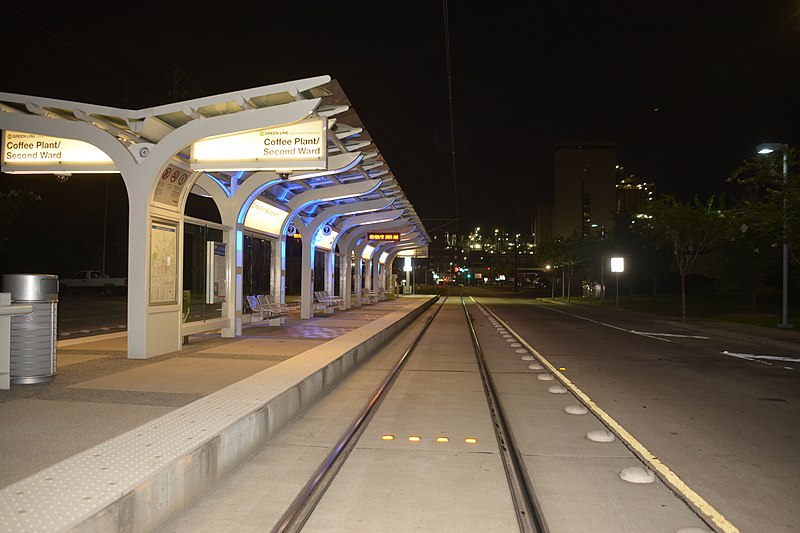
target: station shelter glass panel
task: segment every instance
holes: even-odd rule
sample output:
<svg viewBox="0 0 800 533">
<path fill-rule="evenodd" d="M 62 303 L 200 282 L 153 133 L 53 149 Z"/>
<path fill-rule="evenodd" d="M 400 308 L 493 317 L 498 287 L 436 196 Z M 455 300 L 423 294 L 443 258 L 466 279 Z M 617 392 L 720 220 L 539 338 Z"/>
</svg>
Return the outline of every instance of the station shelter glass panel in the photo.
<svg viewBox="0 0 800 533">
<path fill-rule="evenodd" d="M 285 294 L 288 296 L 301 296 L 302 254 L 302 243 L 300 238 L 296 235 L 286 239 L 285 256 L 286 273 L 285 282 Z"/>
<path fill-rule="evenodd" d="M 185 222 L 184 227 L 183 270 L 183 282 L 184 322 L 190 322 L 206 320 L 221 317 L 223 302 L 211 297 L 207 293 L 208 288 L 207 277 L 210 273 L 208 272 L 209 254 L 213 252 L 213 247 L 209 248 L 209 243 L 223 243 L 223 230 L 209 226 Z"/>
<path fill-rule="evenodd" d="M 326 253 L 322 251 L 314 250 L 314 278 L 313 289 L 315 292 L 325 290 L 325 257 Z"/>
<path fill-rule="evenodd" d="M 242 292 L 243 298 L 249 295 L 270 294 L 272 241 L 256 235 L 247 234 L 243 235 L 243 253 Z M 246 302 L 242 302 L 242 309 L 247 310 L 248 306 Z"/>
</svg>

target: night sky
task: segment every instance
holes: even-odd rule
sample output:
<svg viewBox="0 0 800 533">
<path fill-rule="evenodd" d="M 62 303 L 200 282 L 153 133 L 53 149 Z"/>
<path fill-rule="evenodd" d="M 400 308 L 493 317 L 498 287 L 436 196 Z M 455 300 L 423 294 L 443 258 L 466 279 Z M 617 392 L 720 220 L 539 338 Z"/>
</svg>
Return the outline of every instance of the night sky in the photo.
<svg viewBox="0 0 800 533">
<path fill-rule="evenodd" d="M 480 226 L 510 226 L 512 213 L 529 218 L 537 202 L 551 200 L 553 148 L 559 141 L 596 140 L 617 142 L 618 163 L 645 180 L 655 182 L 659 191 L 683 196 L 715 194 L 725 188 L 725 180 L 760 142 L 800 143 L 800 2 L 796 0 L 613 2 L 551 1 L 474 3 L 438 2 L 317 2 L 220 4 L 212 9 L 186 4 L 164 10 L 158 4 L 50 3 L 0 1 L 1 92 L 37 95 L 134 109 L 325 74 L 337 79 L 429 231 L 458 216 L 461 232 Z M 455 142 L 454 158 L 451 142 L 451 123 Z"/>
</svg>

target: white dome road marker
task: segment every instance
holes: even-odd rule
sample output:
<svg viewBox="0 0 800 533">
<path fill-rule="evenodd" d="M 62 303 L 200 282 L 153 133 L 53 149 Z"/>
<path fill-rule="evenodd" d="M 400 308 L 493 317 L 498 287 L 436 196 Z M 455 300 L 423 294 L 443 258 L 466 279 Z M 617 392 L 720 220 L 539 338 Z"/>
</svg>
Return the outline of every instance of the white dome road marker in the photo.
<svg viewBox="0 0 800 533">
<path fill-rule="evenodd" d="M 506 329 L 515 336 L 524 347 L 548 370 L 551 374 L 540 374 L 537 378 L 544 381 L 556 377 L 566 387 L 609 428 L 645 463 L 690 504 L 720 528 L 723 533 L 740 533 L 739 529 L 731 523 L 718 511 L 687 485 L 674 473 L 626 430 L 565 376 L 554 366 L 507 325 L 489 310 L 499 322 L 505 324 Z M 548 309 L 577 318 L 615 329 L 631 333 L 631 331 L 611 325 L 546 307 L 541 308 Z M 665 342 L 673 342 L 662 337 L 632 333 Z"/>
</svg>

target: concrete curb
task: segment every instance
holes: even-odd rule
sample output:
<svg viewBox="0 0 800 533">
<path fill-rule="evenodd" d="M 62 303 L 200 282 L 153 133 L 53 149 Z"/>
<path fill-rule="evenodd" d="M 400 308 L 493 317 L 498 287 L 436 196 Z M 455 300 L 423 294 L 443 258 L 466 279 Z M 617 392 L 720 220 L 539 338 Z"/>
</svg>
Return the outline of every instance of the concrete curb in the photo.
<svg viewBox="0 0 800 533">
<path fill-rule="evenodd" d="M 158 531 L 161 524 L 175 517 L 194 503 L 220 479 L 244 462 L 304 409 L 320 398 L 434 303 L 437 297 L 415 299 L 408 305 L 369 324 L 263 371 L 85 451 L 0 490 L 0 531 L 139 531 L 143 532 Z"/>
</svg>

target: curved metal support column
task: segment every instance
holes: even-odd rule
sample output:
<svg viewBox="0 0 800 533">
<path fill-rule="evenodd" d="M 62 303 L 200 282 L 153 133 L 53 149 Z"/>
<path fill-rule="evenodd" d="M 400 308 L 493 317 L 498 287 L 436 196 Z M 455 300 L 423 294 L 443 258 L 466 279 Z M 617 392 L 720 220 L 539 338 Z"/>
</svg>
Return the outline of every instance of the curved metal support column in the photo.
<svg viewBox="0 0 800 533">
<path fill-rule="evenodd" d="M 343 242 L 340 248 L 339 259 L 340 268 L 339 271 L 340 295 L 343 301 L 341 308 L 346 309 L 351 308 L 351 300 L 353 292 L 353 267 L 354 267 L 350 240 L 348 240 L 347 245 Z"/>
<path fill-rule="evenodd" d="M 361 291 L 360 270 L 352 283 L 353 270 L 360 262 L 360 256 L 353 257 L 354 250 L 360 240 L 370 231 L 379 231 L 392 230 L 406 226 L 408 221 L 405 217 L 389 221 L 352 227 L 347 233 L 341 232 L 335 241 L 340 251 L 340 258 L 341 294 L 344 300 L 344 307 L 350 309 L 353 305 L 353 294 L 358 297 L 357 306 L 361 305 L 360 295 Z"/>
<path fill-rule="evenodd" d="M 316 216 L 307 227 L 304 223 L 294 224 L 302 236 L 301 281 L 301 295 L 300 318 L 305 319 L 313 318 L 313 279 L 314 275 L 313 268 L 314 241 L 317 232 L 322 225 L 339 216 L 346 214 L 354 214 L 384 209 L 393 203 L 393 199 L 380 199 L 339 205 L 325 210 Z M 290 213 L 285 224 L 294 219 L 311 204 L 361 196 L 373 192 L 380 184 L 380 180 L 373 180 L 340 185 L 319 189 L 312 189 L 299 194 L 289 201 Z M 285 233 L 284 227 L 281 233 Z"/>
<path fill-rule="evenodd" d="M 238 206 L 231 197 L 237 186 L 236 180 L 232 181 L 232 191 L 228 191 L 217 182 L 201 172 L 193 184 L 201 187 L 210 195 L 220 211 L 223 226 L 229 228 L 224 231 L 223 241 L 226 245 L 226 278 L 228 285 L 226 293 L 226 300 L 222 315 L 227 318 L 229 322 L 222 330 L 222 337 L 233 337 L 241 335 L 242 327 L 242 295 L 243 243 L 242 224 L 238 222 Z"/>
<path fill-rule="evenodd" d="M 385 263 L 381 263 L 380 258 L 384 254 L 386 249 L 389 247 L 390 243 L 382 243 L 375 247 L 372 260 L 373 264 L 373 280 L 372 285 L 375 290 L 386 292 L 386 274 Z"/>
<path fill-rule="evenodd" d="M 334 278 L 335 272 L 335 251 L 325 251 L 324 254 L 325 257 L 324 262 L 324 289 L 328 294 L 335 295 L 335 282 Z"/>
<path fill-rule="evenodd" d="M 285 233 L 280 235 L 277 239 L 271 241 L 271 261 L 270 292 L 280 303 L 285 303 L 286 265 L 286 244 L 287 238 Z"/>
<path fill-rule="evenodd" d="M 393 278 L 391 283 L 388 284 L 393 294 L 397 294 L 397 284 L 394 278 L 394 274 L 393 263 L 395 258 L 400 250 L 398 249 L 393 249 L 388 255 L 386 261 L 386 267 L 387 277 Z"/>
<path fill-rule="evenodd" d="M 176 295 L 177 303 L 154 307 L 149 304 L 148 282 L 150 271 L 150 233 L 154 212 L 151 206 L 152 197 L 162 169 L 174 161 L 175 155 L 200 138 L 297 121 L 312 113 L 320 103 L 321 99 L 309 99 L 266 108 L 253 109 L 246 112 L 192 121 L 168 133 L 157 143 L 144 142 L 125 147 L 112 134 L 89 123 L 11 113 L 0 113 L 0 129 L 11 129 L 85 141 L 101 149 L 110 157 L 121 174 L 128 193 L 129 207 L 128 272 L 129 291 L 128 300 L 128 358 L 143 359 L 178 350 L 181 346 L 181 313 L 180 292 Z M 182 213 L 157 212 L 167 217 L 180 229 Z M 178 230 L 176 257 L 181 245 L 182 236 Z M 222 204 L 221 211 L 224 216 L 229 210 Z M 236 247 L 236 238 L 227 240 Z M 228 330 L 236 327 L 229 323 Z"/>
<path fill-rule="evenodd" d="M 376 246 L 371 257 L 371 261 L 373 270 L 372 289 L 375 290 L 386 289 L 386 279 L 387 281 L 386 265 L 381 266 L 380 256 L 395 245 L 400 245 L 405 241 L 400 241 L 400 243 L 390 242 L 385 242 Z M 419 235 L 417 230 L 410 226 L 401 230 L 407 238 L 412 240 Z"/>
<path fill-rule="evenodd" d="M 338 236 L 333 240 L 332 251 L 339 249 L 338 259 L 339 263 L 339 295 L 343 301 L 339 309 L 344 310 L 350 308 L 353 289 L 352 285 L 352 254 L 351 247 L 353 234 L 359 232 L 359 228 L 366 226 L 373 229 L 378 224 L 398 219 L 404 211 L 392 209 L 363 215 L 352 216 L 342 221 L 338 229 Z"/>
<path fill-rule="evenodd" d="M 362 238 L 356 245 L 353 251 L 355 259 L 355 266 L 354 299 L 354 307 L 361 307 L 363 304 L 363 297 L 364 283 L 363 278 L 364 264 L 363 253 L 366 247 L 370 242 L 367 238 Z"/>
<path fill-rule="evenodd" d="M 303 250 L 303 270 L 301 274 L 301 318 L 312 318 L 314 305 L 313 282 L 315 276 L 314 267 L 314 257 L 317 232 L 326 224 L 330 224 L 338 217 L 350 214 L 364 213 L 384 209 L 390 206 L 393 200 L 384 198 L 380 199 L 344 204 L 321 210 L 318 214 L 307 226 L 300 224 Z M 309 290 L 304 290 L 309 286 Z"/>
<path fill-rule="evenodd" d="M 334 248 L 341 236 L 353 228 L 366 225 L 387 222 L 398 219 L 403 214 L 402 210 L 391 209 L 389 210 L 350 217 L 342 221 L 338 229 L 339 233 L 333 243 Z"/>
<path fill-rule="evenodd" d="M 110 156 L 122 176 L 129 198 L 129 220 L 128 277 L 130 290 L 128 304 L 128 357 L 142 359 L 181 349 L 181 328 L 180 271 L 175 287 L 177 302 L 164 305 L 150 305 L 149 282 L 151 275 L 151 238 L 153 225 L 164 219 L 175 228 L 175 260 L 179 261 L 182 242 L 183 206 L 157 205 L 152 202 L 162 169 L 172 165 L 192 174 L 184 160 L 176 157 L 198 139 L 296 122 L 317 112 L 321 117 L 335 114 L 329 109 L 318 111 L 321 98 L 303 99 L 267 107 L 242 106 L 242 111 L 201 118 L 194 110 L 216 102 L 212 99 L 199 99 L 184 103 L 182 110 L 191 120 L 174 130 L 156 118 L 165 112 L 181 112 L 171 106 L 136 111 L 120 110 L 118 116 L 129 124 L 128 142 L 150 132 L 159 134 L 149 136 L 157 141 L 135 142 L 128 146 L 116 138 L 113 129 L 106 130 L 101 124 L 97 106 L 55 100 L 28 102 L 29 97 L 19 97 L 29 110 L 43 105 L 63 109 L 74 108 L 75 121 L 39 114 L 0 112 L 0 128 L 81 140 L 99 148 Z M 222 327 L 224 337 L 241 334 L 243 221 L 248 209 L 256 197 L 280 179 L 274 172 L 257 172 L 244 181 L 240 188 L 234 179 L 229 192 L 223 185 L 217 189 L 208 177 L 201 174 L 197 179 L 212 195 L 222 217 L 228 251 L 227 273 L 229 302 L 223 315 L 228 324 Z M 291 180 L 301 180 L 355 168 L 366 180 L 308 190 L 291 199 L 280 237 L 273 249 L 275 295 L 279 292 L 281 301 L 285 299 L 285 231 L 288 223 L 314 203 L 331 202 L 370 194 L 380 187 L 386 195 L 400 191 L 392 178 L 373 179 L 389 172 L 363 168 L 358 163 L 368 156 L 347 150 L 359 148 L 356 143 L 345 145 L 335 135 L 329 138 L 343 153 L 329 155 L 327 170 L 296 174 Z M 360 212 L 368 202 L 354 202 L 342 208 L 347 212 L 327 212 L 323 218 L 317 214 L 310 223 L 296 224 L 308 245 L 303 254 L 303 298 L 307 303 L 313 300 L 313 264 L 314 238 L 321 225 L 337 217 Z M 295 97 L 304 90 L 330 81 L 329 76 L 270 86 L 272 92 L 287 92 Z M 360 268 L 363 237 L 349 237 L 346 246 L 340 245 L 340 264 L 347 264 L 342 276 L 349 281 L 350 258 L 354 247 L 359 246 L 358 260 Z M 351 221 L 341 221 L 340 233 L 349 233 L 368 221 Z M 247 102 L 247 91 L 237 95 L 237 102 Z M 209 327 L 224 324 L 224 319 L 209 320 Z M 401 210 L 393 209 L 392 220 L 400 216 Z M 326 288 L 331 274 L 326 272 Z M 333 258 L 325 261 L 332 268 Z M 306 316 L 313 315 L 308 305 Z M 390 205 L 394 198 L 384 198 Z M 337 252 L 334 244 L 331 255 Z"/>
<path fill-rule="evenodd" d="M 418 234 L 409 241 L 401 241 L 398 243 L 392 243 L 392 246 L 386 250 L 387 254 L 385 271 L 387 276 L 392 276 L 394 271 L 393 267 L 393 263 L 398 254 L 402 251 L 417 248 L 425 245 L 425 238 L 421 235 Z M 392 283 L 390 285 L 394 293 L 396 293 L 397 285 L 398 284 Z"/>
</svg>

